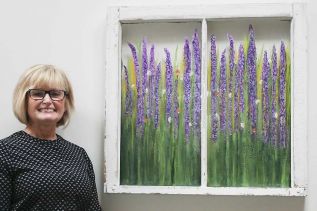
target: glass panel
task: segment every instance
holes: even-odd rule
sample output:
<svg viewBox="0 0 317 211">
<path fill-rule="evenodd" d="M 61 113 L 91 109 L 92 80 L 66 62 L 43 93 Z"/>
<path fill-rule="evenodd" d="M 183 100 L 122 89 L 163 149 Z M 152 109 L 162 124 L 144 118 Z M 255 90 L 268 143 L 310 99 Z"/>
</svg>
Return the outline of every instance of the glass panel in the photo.
<svg viewBox="0 0 317 211">
<path fill-rule="evenodd" d="M 235 186 L 258 187 L 290 187 L 291 169 L 291 71 L 290 50 L 290 21 L 286 20 L 260 18 L 262 19 L 221 20 L 208 22 L 208 45 L 209 51 L 208 82 L 208 186 L 225 187 Z"/>
<path fill-rule="evenodd" d="M 200 64 L 201 46 L 201 22 L 196 22 L 186 23 L 158 23 L 122 24 L 122 43 L 121 104 L 120 185 L 162 185 L 167 186 L 176 185 L 199 186 L 201 178 L 200 134 L 201 104 L 201 69 Z"/>
</svg>

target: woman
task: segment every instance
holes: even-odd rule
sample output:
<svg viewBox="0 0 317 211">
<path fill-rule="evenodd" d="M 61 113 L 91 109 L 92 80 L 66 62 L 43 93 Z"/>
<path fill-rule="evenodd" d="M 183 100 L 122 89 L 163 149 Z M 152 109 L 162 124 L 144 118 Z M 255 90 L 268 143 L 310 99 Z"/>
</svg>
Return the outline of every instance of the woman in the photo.
<svg viewBox="0 0 317 211">
<path fill-rule="evenodd" d="M 0 211 L 13 210 L 88 210 L 101 210 L 98 200 L 92 163 L 84 149 L 74 144 L 67 141 L 60 136 L 56 134 L 56 128 L 60 126 L 66 126 L 70 118 L 70 114 L 74 107 L 74 101 L 72 87 L 64 72 L 51 65 L 37 65 L 28 69 L 21 77 L 15 89 L 13 99 L 13 109 L 15 114 L 19 121 L 26 125 L 25 129 L 17 132 L 6 138 L 0 141 Z"/>
</svg>

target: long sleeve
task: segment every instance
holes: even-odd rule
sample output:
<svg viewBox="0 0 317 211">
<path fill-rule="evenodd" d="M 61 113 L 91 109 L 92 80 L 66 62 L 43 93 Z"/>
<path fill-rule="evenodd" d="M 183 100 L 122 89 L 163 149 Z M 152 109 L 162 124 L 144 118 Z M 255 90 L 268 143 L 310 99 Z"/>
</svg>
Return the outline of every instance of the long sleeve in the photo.
<svg viewBox="0 0 317 211">
<path fill-rule="evenodd" d="M 101 210 L 101 208 L 99 204 L 97 190 L 95 180 L 95 176 L 93 166 L 91 161 L 88 155 L 84 149 L 84 155 L 88 165 L 88 174 L 90 178 L 91 182 L 91 186 L 93 194 L 91 196 L 91 201 L 90 205 L 89 210 Z"/>
<path fill-rule="evenodd" d="M 8 164 L 8 157 L 6 152 L 5 151 L 4 147 L 0 144 L 0 210 L 3 211 L 9 211 L 11 202 L 10 203 L 12 191 L 11 184 L 11 179 Z"/>
</svg>

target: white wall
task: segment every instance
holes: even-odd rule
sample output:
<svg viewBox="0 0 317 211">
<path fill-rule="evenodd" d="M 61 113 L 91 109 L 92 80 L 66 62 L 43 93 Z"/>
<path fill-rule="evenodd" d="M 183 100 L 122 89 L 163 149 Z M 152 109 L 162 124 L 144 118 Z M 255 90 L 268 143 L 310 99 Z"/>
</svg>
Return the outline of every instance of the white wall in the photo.
<svg viewBox="0 0 317 211">
<path fill-rule="evenodd" d="M 185 211 L 205 211 L 209 210 L 224 211 L 265 211 L 316 211 L 317 203 L 317 153 L 313 153 L 317 148 L 316 135 L 317 127 L 314 121 L 317 116 L 316 110 L 317 102 L 315 91 L 317 87 L 317 74 L 313 63 L 317 54 L 317 40 L 317 26 L 314 22 L 317 18 L 317 3 L 313 0 L 308 1 L 309 47 L 309 111 L 308 130 L 309 186 L 308 197 L 304 198 L 288 197 L 247 197 L 162 195 L 103 194 L 103 147 L 105 91 L 105 31 L 106 7 L 110 5 L 173 5 L 208 4 L 209 0 L 197 0 L 193 1 L 177 0 L 164 0 L 156 1 L 136 0 L 132 1 L 124 0 L 67 0 L 0 0 L 0 106 L 1 110 L 0 117 L 0 137 L 3 138 L 24 127 L 14 117 L 11 107 L 12 93 L 19 76 L 29 66 L 39 63 L 51 63 L 65 69 L 74 86 L 76 101 L 76 111 L 68 128 L 60 131 L 61 135 L 86 149 L 94 164 L 97 186 L 103 208 L 108 211 L 151 211 L 162 210 Z M 239 1 L 216 0 L 212 3 L 227 3 Z M 249 2 L 277 2 L 275 1 L 262 1 L 258 0 Z M 278 2 L 294 2 L 288 0 Z M 247 2 L 242 0 L 238 2 Z"/>
</svg>

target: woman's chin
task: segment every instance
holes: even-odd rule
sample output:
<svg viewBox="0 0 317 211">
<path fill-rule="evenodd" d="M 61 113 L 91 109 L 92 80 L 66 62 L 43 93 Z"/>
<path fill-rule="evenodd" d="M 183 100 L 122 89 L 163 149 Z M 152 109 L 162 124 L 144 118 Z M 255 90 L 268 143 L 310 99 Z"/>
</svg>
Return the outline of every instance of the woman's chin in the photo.
<svg viewBox="0 0 317 211">
<path fill-rule="evenodd" d="M 56 116 L 47 115 L 43 115 L 41 116 L 40 116 L 36 119 L 33 120 L 33 122 L 38 122 L 42 124 L 49 124 L 56 125 L 56 123 L 61 119 L 56 117 Z"/>
</svg>

